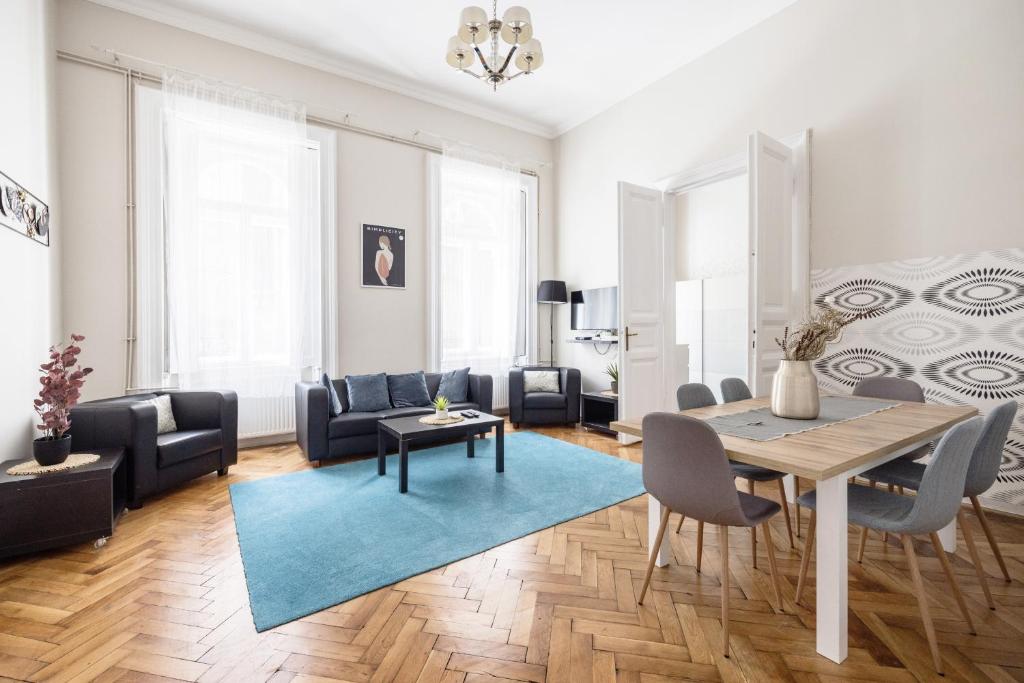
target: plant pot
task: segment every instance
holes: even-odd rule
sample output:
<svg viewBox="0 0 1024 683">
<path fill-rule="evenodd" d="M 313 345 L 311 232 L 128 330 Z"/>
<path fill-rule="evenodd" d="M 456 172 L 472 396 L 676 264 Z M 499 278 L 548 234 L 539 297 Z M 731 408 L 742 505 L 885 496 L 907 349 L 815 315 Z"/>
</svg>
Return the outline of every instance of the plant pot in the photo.
<svg viewBox="0 0 1024 683">
<path fill-rule="evenodd" d="M 33 456 L 36 462 L 42 466 L 49 466 L 63 463 L 69 456 L 71 449 L 71 435 L 65 435 L 57 439 L 49 438 L 41 438 L 33 441 Z"/>
<path fill-rule="evenodd" d="M 789 361 L 783 360 L 773 379 L 771 399 L 771 411 L 773 415 L 784 418 L 809 420 L 818 417 L 820 407 L 817 380 L 812 370 L 810 361 Z"/>
<path fill-rule="evenodd" d="M 435 410 L 435 418 L 442 420 L 446 420 L 450 417 L 447 409 L 443 410 Z"/>
<path fill-rule="evenodd" d="M 611 392 L 617 394 L 618 392 L 618 384 L 617 380 L 613 380 L 612 382 L 611 380 Z"/>
</svg>

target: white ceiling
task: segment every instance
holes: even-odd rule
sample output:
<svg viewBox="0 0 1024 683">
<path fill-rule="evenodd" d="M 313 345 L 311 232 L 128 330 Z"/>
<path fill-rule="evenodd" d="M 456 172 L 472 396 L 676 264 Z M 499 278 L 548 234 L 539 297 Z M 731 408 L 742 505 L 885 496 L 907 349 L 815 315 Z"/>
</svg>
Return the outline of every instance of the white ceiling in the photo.
<svg viewBox="0 0 1024 683">
<path fill-rule="evenodd" d="M 448 67 L 444 60 L 447 39 L 455 33 L 459 12 L 470 0 L 290 0 L 92 0 L 102 4 L 340 74 L 553 138 L 792 4 L 795 0 L 506 0 L 498 4 L 499 15 L 515 1 L 530 9 L 537 37 L 544 44 L 545 64 L 536 74 L 509 82 L 493 93 L 486 85 Z M 475 0 L 490 13 L 490 3 Z"/>
</svg>

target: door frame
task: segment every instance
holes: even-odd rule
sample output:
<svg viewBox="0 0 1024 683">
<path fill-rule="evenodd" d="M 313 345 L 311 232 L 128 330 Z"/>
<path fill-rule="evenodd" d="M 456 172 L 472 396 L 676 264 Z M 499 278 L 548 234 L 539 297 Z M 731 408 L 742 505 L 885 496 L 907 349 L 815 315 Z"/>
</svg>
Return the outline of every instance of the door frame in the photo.
<svg viewBox="0 0 1024 683">
<path fill-rule="evenodd" d="M 664 373 L 666 377 L 676 377 L 676 355 L 666 351 L 674 345 L 675 324 L 675 250 L 676 236 L 675 211 L 669 210 L 668 198 L 692 190 L 736 177 L 748 171 L 748 154 L 745 150 L 725 158 L 662 177 L 652 186 L 662 191 L 665 197 L 664 218 L 664 243 L 666 255 L 671 255 L 664 264 L 665 292 L 663 314 L 664 320 L 671 320 L 673 324 L 664 326 Z M 810 285 L 810 236 L 811 216 L 810 149 L 813 129 L 806 129 L 778 139 L 792 150 L 794 187 L 792 212 L 793 230 L 793 275 L 804 302 L 802 313 L 805 317 L 809 313 Z M 675 389 L 668 386 L 668 401 L 675 401 Z"/>
</svg>

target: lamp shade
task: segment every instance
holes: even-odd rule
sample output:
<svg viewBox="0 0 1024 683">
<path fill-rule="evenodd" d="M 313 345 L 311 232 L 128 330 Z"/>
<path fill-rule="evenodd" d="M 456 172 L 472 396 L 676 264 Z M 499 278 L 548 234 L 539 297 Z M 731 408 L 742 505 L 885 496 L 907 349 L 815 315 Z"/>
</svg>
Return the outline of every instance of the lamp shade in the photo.
<svg viewBox="0 0 1024 683">
<path fill-rule="evenodd" d="M 543 56 L 542 47 L 540 41 L 536 39 L 528 39 L 520 48 L 515 59 L 516 66 L 522 71 L 533 71 L 541 67 L 543 63 Z"/>
<path fill-rule="evenodd" d="M 568 302 L 568 297 L 566 283 L 563 281 L 550 280 L 540 281 L 538 289 L 538 303 L 563 304 Z"/>
<path fill-rule="evenodd" d="M 501 37 L 506 43 L 513 44 L 521 44 L 532 37 L 532 25 L 529 12 L 525 8 L 518 6 L 512 6 L 507 9 L 503 17 L 501 32 Z"/>
<path fill-rule="evenodd" d="M 467 68 L 473 65 L 475 61 L 475 54 L 470 46 L 461 41 L 458 36 L 454 36 L 449 39 L 447 48 L 446 59 L 447 63 L 454 68 Z"/>
<path fill-rule="evenodd" d="M 476 44 L 484 42 L 485 38 L 488 33 L 487 29 L 488 19 L 486 11 L 479 7 L 473 6 L 463 9 L 460 16 L 458 36 L 464 43 Z"/>
</svg>

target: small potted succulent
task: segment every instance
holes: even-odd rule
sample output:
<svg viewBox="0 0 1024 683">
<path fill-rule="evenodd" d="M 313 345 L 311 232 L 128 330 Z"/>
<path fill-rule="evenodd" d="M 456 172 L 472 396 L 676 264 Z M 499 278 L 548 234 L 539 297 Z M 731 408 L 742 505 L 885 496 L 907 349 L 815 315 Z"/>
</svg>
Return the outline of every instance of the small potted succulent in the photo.
<svg viewBox="0 0 1024 683">
<path fill-rule="evenodd" d="M 79 344 L 86 338 L 81 335 L 71 334 L 72 341 L 61 349 L 58 344 L 51 347 L 49 353 L 49 362 L 40 365 L 40 396 L 34 400 L 34 407 L 41 421 L 36 427 L 45 435 L 33 441 L 33 457 L 41 466 L 60 464 L 66 460 L 71 451 L 71 436 L 66 433 L 70 427 L 70 411 L 78 402 L 86 376 L 92 372 L 92 368 L 82 368 L 77 359 L 82 350 Z"/>
<path fill-rule="evenodd" d="M 611 381 L 611 392 L 617 394 L 618 390 L 619 369 L 616 362 L 613 362 L 608 365 L 604 371 L 604 373 L 610 377 Z"/>
<path fill-rule="evenodd" d="M 438 395 L 433 401 L 433 405 L 435 409 L 435 417 L 441 420 L 447 420 L 449 416 L 448 411 L 449 403 L 450 403 L 448 398 L 442 395 Z"/>
</svg>

